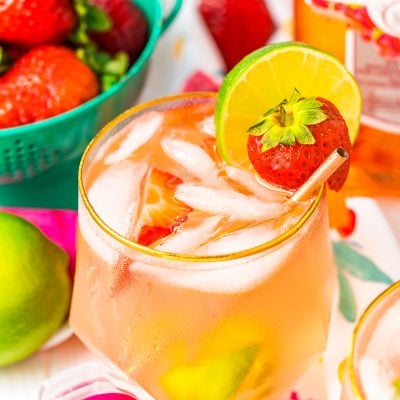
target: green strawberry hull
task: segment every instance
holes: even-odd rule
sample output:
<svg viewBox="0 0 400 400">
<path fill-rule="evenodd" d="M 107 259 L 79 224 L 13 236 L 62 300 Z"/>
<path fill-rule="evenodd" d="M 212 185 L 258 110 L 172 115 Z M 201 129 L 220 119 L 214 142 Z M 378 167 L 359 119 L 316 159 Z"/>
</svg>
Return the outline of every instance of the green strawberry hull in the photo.
<svg viewBox="0 0 400 400">
<path fill-rule="evenodd" d="M 173 20 L 180 8 L 182 0 L 177 0 L 169 15 L 164 20 L 162 0 L 133 0 L 145 12 L 149 25 L 150 34 L 147 44 L 139 57 L 120 81 L 105 92 L 75 109 L 43 121 L 14 128 L 0 129 L 0 206 L 24 206 L 58 208 L 77 208 L 77 171 L 81 155 L 89 142 L 98 131 L 108 122 L 135 103 L 144 84 L 147 74 L 149 60 L 160 36 Z"/>
</svg>

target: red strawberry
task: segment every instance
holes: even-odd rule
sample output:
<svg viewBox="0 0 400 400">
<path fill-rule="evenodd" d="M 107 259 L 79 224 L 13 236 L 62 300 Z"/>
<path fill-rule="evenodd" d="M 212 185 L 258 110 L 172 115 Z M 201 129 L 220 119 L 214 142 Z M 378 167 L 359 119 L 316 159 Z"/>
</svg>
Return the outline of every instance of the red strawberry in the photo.
<svg viewBox="0 0 400 400">
<path fill-rule="evenodd" d="M 96 76 L 89 67 L 88 67 L 76 57 L 73 51 L 61 46 L 45 45 L 34 48 L 19 58 L 6 73 L 0 77 L 0 128 L 10 127 L 35 122 L 64 112 L 76 107 L 97 95 L 99 91 L 99 86 Z"/>
<path fill-rule="evenodd" d="M 4 0 L 0 2 L 0 42 L 14 44 L 26 47 L 31 47 L 42 44 L 53 43 L 57 43 L 63 41 L 73 29 L 77 21 L 77 19 L 70 0 Z"/>
<path fill-rule="evenodd" d="M 206 91 L 218 92 L 220 85 L 212 76 L 208 75 L 200 70 L 198 70 L 191 74 L 184 83 L 184 84 L 181 90 L 183 92 Z"/>
<path fill-rule="evenodd" d="M 246 55 L 260 47 L 265 45 L 275 30 L 275 24 L 267 8 L 264 0 L 201 0 L 199 10 L 215 41 L 224 59 L 228 71 L 234 66 Z"/>
<path fill-rule="evenodd" d="M 191 208 L 174 198 L 174 191 L 177 185 L 183 183 L 180 179 L 168 173 L 154 169 L 151 173 L 146 189 L 146 202 L 141 215 L 139 223 L 142 226 L 139 234 L 138 242 L 143 245 L 148 245 L 170 234 L 187 219 L 188 214 L 191 210 Z"/>
<path fill-rule="evenodd" d="M 346 124 L 336 107 L 330 101 L 317 97 L 301 98 L 299 93 L 296 89 L 289 101 L 285 100 L 275 108 L 268 111 L 254 124 L 249 128 L 248 153 L 250 160 L 258 174 L 267 182 L 288 190 L 298 189 L 330 154 L 335 148 L 342 147 L 350 154 L 352 148 Z M 332 176 L 328 181 L 330 188 L 337 191 L 342 187 L 347 176 L 350 164 L 348 159 Z"/>
<path fill-rule="evenodd" d="M 147 41 L 149 33 L 147 20 L 141 10 L 130 0 L 91 0 L 91 3 L 105 12 L 110 18 L 112 25 L 111 30 L 103 33 L 90 33 L 90 38 L 98 44 L 101 50 L 114 54 L 120 51 L 124 51 L 128 53 L 131 63 L 137 58 L 143 49 Z"/>
</svg>

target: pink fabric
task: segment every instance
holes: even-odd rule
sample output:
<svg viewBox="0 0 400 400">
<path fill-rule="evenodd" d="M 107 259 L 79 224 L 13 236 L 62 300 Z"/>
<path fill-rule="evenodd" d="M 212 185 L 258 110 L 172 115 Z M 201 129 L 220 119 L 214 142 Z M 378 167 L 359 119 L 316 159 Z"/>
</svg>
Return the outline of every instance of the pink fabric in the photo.
<svg viewBox="0 0 400 400">
<path fill-rule="evenodd" d="M 83 400 L 136 400 L 136 398 L 129 395 L 117 393 L 109 393 L 107 394 L 102 394 L 88 397 Z"/>
<path fill-rule="evenodd" d="M 49 239 L 62 248 L 68 253 L 70 258 L 69 263 L 69 271 L 72 279 L 75 270 L 76 248 L 76 244 L 77 212 L 70 210 L 57 210 L 33 208 L 6 208 L 0 207 L 0 211 L 11 213 L 27 220 L 39 228 Z"/>
</svg>

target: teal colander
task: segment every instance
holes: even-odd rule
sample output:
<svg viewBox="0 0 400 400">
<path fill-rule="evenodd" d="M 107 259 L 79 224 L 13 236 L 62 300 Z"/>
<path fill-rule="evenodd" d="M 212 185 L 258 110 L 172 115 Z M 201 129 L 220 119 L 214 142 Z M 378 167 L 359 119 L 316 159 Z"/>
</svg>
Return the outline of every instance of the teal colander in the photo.
<svg viewBox="0 0 400 400">
<path fill-rule="evenodd" d="M 176 0 L 168 15 L 164 17 L 162 0 L 133 0 L 143 11 L 148 19 L 150 35 L 147 44 L 139 57 L 122 80 L 107 91 L 82 105 L 66 113 L 35 123 L 7 129 L 0 129 L 0 206 L 22 206 L 64 208 L 76 208 L 77 200 L 77 170 L 80 157 L 91 138 L 109 121 L 124 110 L 132 106 L 139 95 L 147 74 L 148 63 L 159 37 L 174 19 L 180 8 L 183 0 Z"/>
</svg>

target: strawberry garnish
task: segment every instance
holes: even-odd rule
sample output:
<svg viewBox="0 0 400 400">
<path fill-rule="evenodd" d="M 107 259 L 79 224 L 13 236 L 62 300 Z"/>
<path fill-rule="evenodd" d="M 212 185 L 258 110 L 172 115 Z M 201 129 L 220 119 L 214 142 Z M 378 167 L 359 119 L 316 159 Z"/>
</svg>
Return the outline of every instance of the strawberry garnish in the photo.
<svg viewBox="0 0 400 400">
<path fill-rule="evenodd" d="M 336 148 L 343 147 L 350 155 L 351 145 L 346 123 L 335 106 L 328 100 L 318 97 L 302 98 L 298 91 L 294 90 L 292 97 L 288 100 L 284 100 L 277 106 L 269 110 L 249 128 L 248 146 L 248 156 L 255 169 L 264 180 L 281 188 L 289 190 L 297 190 Z M 330 188 L 337 191 L 342 187 L 346 179 L 350 164 L 347 160 L 330 178 L 328 182 Z"/>
<path fill-rule="evenodd" d="M 201 0 L 199 10 L 222 55 L 228 71 L 244 57 L 244 56 L 257 49 L 265 45 L 275 30 L 275 25 L 264 0 Z"/>
<path fill-rule="evenodd" d="M 90 99 L 99 93 L 99 86 L 96 76 L 91 69 L 77 58 L 73 51 L 62 46 L 50 45 L 37 46 L 25 54 L 15 62 L 9 70 L 0 77 L 0 128 L 12 127 L 37 121 L 62 113 L 76 107 Z"/>
<path fill-rule="evenodd" d="M 140 230 L 138 238 L 138 243 L 144 245 L 149 245 L 174 232 L 175 229 L 185 222 L 191 209 L 190 207 L 174 198 L 174 192 L 177 185 L 181 184 L 182 180 L 168 173 L 153 168 L 146 186 L 145 204 L 139 220 Z"/>
</svg>

